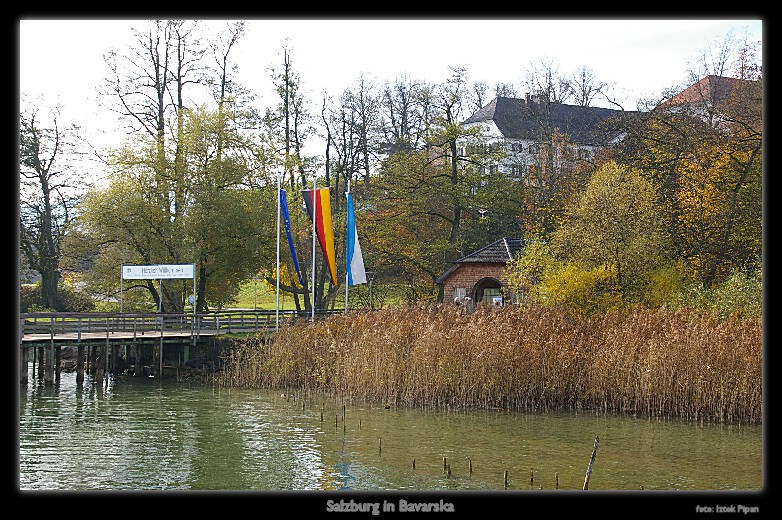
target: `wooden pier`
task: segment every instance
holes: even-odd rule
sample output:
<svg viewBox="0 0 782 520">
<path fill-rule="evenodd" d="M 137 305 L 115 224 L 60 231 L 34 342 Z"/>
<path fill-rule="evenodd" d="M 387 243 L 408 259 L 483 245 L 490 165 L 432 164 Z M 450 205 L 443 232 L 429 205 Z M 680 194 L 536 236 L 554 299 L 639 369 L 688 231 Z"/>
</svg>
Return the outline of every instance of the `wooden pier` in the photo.
<svg viewBox="0 0 782 520">
<path fill-rule="evenodd" d="M 174 314 L 152 313 L 22 313 L 19 320 L 20 384 L 27 385 L 29 365 L 32 359 L 34 372 L 37 362 L 47 384 L 53 383 L 59 370 L 61 348 L 77 347 L 76 367 L 78 380 L 83 379 L 85 363 L 91 363 L 98 379 L 111 372 L 127 369 L 130 359 L 134 361 L 133 371 L 136 375 L 163 376 L 166 362 L 179 373 L 189 360 L 190 348 L 203 340 L 231 334 L 249 334 L 275 331 L 277 327 L 305 317 L 296 311 L 232 310 L 198 314 L 178 313 Z M 145 374 L 145 365 L 152 373 Z"/>
</svg>

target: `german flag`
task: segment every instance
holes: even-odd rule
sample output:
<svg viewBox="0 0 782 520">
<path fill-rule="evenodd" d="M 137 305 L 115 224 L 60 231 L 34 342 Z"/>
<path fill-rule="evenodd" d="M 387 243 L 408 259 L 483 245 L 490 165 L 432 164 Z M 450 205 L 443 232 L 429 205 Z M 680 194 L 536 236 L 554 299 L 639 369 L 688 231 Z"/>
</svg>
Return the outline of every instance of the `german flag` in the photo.
<svg viewBox="0 0 782 520">
<path fill-rule="evenodd" d="M 329 270 L 332 285 L 336 287 L 337 283 L 335 257 L 334 238 L 329 188 L 321 188 L 314 190 L 303 190 L 303 197 L 308 215 L 311 221 L 313 220 L 313 206 L 315 209 L 315 214 L 314 218 L 316 234 L 322 251 L 326 260 Z"/>
</svg>

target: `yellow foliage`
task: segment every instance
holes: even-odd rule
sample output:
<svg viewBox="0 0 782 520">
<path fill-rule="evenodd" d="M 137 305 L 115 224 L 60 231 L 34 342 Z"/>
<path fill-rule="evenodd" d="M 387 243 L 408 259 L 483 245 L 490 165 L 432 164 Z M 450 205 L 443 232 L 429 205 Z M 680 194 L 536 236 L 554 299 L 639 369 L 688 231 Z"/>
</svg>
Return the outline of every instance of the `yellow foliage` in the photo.
<svg viewBox="0 0 782 520">
<path fill-rule="evenodd" d="M 281 284 L 293 287 L 299 287 L 298 279 L 294 276 L 292 277 L 288 269 L 286 264 L 280 264 L 280 273 L 279 280 Z M 266 279 L 264 281 L 267 293 L 276 293 L 276 284 L 271 283 Z M 277 274 L 276 269 L 271 269 L 271 277 L 275 280 Z"/>
<path fill-rule="evenodd" d="M 552 273 L 534 287 L 535 300 L 547 306 L 562 306 L 587 315 L 591 315 L 610 310 L 617 307 L 621 304 L 621 293 L 615 290 L 616 282 L 616 266 L 605 264 L 592 268 L 578 262 L 565 263 L 558 271 Z"/>
</svg>

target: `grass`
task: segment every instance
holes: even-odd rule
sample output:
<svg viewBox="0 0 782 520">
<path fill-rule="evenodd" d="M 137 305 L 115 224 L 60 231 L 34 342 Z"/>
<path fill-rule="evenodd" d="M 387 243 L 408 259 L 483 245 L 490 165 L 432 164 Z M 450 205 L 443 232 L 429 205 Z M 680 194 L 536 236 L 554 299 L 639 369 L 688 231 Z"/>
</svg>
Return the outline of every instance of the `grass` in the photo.
<svg viewBox="0 0 782 520">
<path fill-rule="evenodd" d="M 231 308 L 256 309 L 272 310 L 276 309 L 276 287 L 269 291 L 266 283 L 262 280 L 249 280 L 241 284 L 239 293 L 234 303 L 227 307 Z M 385 283 L 375 284 L 373 303 L 376 309 L 388 305 L 398 305 L 404 298 L 404 287 L 396 284 Z M 363 284 L 351 288 L 349 293 L 350 303 L 349 308 L 364 308 L 369 307 L 369 284 Z M 280 310 L 295 310 L 294 296 L 280 291 Z M 335 308 L 344 309 L 344 285 L 335 297 Z M 304 303 L 300 294 L 300 302 L 303 309 Z"/>
<path fill-rule="evenodd" d="M 357 400 L 416 407 L 494 408 L 524 410 L 570 409 L 729 423 L 735 422 L 758 423 L 762 421 L 762 339 L 760 319 L 717 319 L 708 313 L 686 309 L 631 309 L 597 318 L 581 318 L 557 309 L 507 307 L 464 314 L 455 306 L 432 307 L 397 307 L 371 312 L 357 310 L 309 323 L 286 326 L 268 343 L 261 337 L 244 339 L 233 352 L 227 370 L 218 376 L 220 385 L 271 388 L 289 387 L 319 393 L 325 392 Z"/>
<path fill-rule="evenodd" d="M 229 307 L 234 308 L 272 310 L 276 310 L 276 289 L 269 293 L 267 284 L 262 280 L 253 281 L 249 280 L 241 285 L 240 292 L 236 299 L 235 303 Z M 292 295 L 280 291 L 280 310 L 295 310 L 295 303 Z"/>
</svg>

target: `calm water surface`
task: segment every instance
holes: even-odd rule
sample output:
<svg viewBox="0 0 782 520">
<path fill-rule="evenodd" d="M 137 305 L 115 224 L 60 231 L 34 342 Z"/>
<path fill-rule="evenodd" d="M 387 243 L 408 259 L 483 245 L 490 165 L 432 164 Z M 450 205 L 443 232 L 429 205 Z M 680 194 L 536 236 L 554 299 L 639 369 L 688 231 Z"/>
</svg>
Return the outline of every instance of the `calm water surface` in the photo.
<svg viewBox="0 0 782 520">
<path fill-rule="evenodd" d="M 333 398 L 288 396 L 279 391 L 219 388 L 172 381 L 116 377 L 96 385 L 88 376 L 78 385 L 74 373 L 63 373 L 58 384 L 47 388 L 33 380 L 19 394 L 19 490 L 504 490 L 506 470 L 510 490 L 581 490 L 596 436 L 600 442 L 589 482 L 589 490 L 631 490 L 760 491 L 763 487 L 763 443 L 761 426 L 704 425 L 675 420 L 657 420 L 586 413 L 528 413 L 493 411 L 442 411 L 399 409 L 353 402 L 344 403 Z"/>
</svg>

